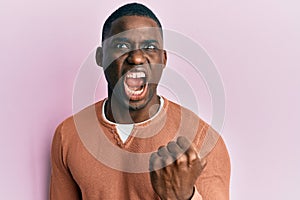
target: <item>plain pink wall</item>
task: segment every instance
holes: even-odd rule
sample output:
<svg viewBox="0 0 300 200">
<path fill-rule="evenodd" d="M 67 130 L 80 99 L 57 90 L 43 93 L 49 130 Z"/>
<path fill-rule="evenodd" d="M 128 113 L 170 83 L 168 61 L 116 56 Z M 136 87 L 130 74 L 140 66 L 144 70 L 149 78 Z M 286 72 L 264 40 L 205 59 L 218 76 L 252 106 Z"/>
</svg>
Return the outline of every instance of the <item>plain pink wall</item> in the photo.
<svg viewBox="0 0 300 200">
<path fill-rule="evenodd" d="M 149 1 L 143 1 L 154 10 L 161 20 L 165 28 L 175 30 L 192 38 L 204 47 L 216 65 L 223 79 L 226 95 L 226 118 L 222 134 L 230 151 L 232 165 L 231 196 L 233 200 L 271 199 L 275 200 L 300 198 L 300 160 L 299 133 L 300 105 L 300 64 L 299 60 L 300 44 L 300 2 L 289 0 L 263 0 L 241 1 L 237 0 L 219 1 Z M 72 93 L 75 77 L 82 63 L 99 42 L 102 24 L 109 13 L 126 1 L 70 1 L 31 1 L 7 1 L 0 2 L 1 47 L 1 71 L 0 76 L 1 86 L 1 140 L 0 191 L 1 199 L 36 200 L 47 199 L 50 164 L 49 155 L 51 140 L 55 129 L 59 122 L 72 114 Z M 209 104 L 203 111 L 203 117 L 209 120 L 211 112 Z M 210 104 L 207 93 L 204 92 L 203 102 Z M 105 88 L 98 87 L 100 96 L 105 94 Z"/>
</svg>

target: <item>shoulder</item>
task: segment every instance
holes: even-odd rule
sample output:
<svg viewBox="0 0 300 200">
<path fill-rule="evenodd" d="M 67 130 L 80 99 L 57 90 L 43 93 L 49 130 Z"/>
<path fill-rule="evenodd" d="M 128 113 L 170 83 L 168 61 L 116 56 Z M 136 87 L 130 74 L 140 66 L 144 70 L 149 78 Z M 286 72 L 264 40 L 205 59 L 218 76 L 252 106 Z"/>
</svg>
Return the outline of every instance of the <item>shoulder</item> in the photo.
<svg viewBox="0 0 300 200">
<path fill-rule="evenodd" d="M 104 101 L 105 100 L 102 100 L 98 102 L 93 104 L 70 116 L 61 122 L 57 127 L 53 138 L 53 142 L 56 140 L 61 140 L 61 142 L 68 140 L 70 140 L 75 137 L 77 136 L 77 131 L 79 124 L 85 123 L 86 122 L 92 119 L 94 119 L 98 120 L 97 116 L 101 114 L 101 107 Z M 95 116 L 94 118 L 91 116 Z"/>
<path fill-rule="evenodd" d="M 167 112 L 170 113 L 174 114 L 178 113 L 182 116 L 180 117 L 186 117 L 191 119 L 193 119 L 191 118 L 200 120 L 204 122 L 201 118 L 192 111 L 189 109 L 183 106 L 168 99 L 162 96 L 162 99 L 163 97 L 165 103 L 164 107 Z"/>
<path fill-rule="evenodd" d="M 226 146 L 222 137 L 216 130 L 192 111 L 174 102 L 167 99 L 167 98 L 163 97 L 166 103 L 166 107 L 167 113 L 170 118 L 176 118 L 176 120 L 180 121 L 181 125 L 180 125 L 183 130 L 188 130 L 189 132 L 194 131 L 195 134 L 187 135 L 187 131 L 184 131 L 188 137 L 196 146 L 199 151 L 199 156 L 203 157 L 207 156 L 210 152 L 214 151 L 219 152 L 219 151 L 226 154 L 227 152 Z"/>
<path fill-rule="evenodd" d="M 163 97 L 165 102 L 165 103 L 164 107 L 167 114 L 168 118 L 174 119 L 181 123 L 181 124 L 183 127 L 182 128 L 194 127 L 198 127 L 200 129 L 206 128 L 210 125 L 209 124 L 205 122 L 205 121 L 192 111 L 189 109 L 185 107 L 167 99 L 168 98 Z"/>
<path fill-rule="evenodd" d="M 180 133 L 186 137 L 191 141 L 193 141 L 198 149 L 200 148 L 206 135 L 208 135 L 208 131 L 210 127 L 208 123 L 207 123 L 199 117 L 199 116 L 189 109 L 183 106 L 169 100 L 164 97 L 163 97 L 165 101 L 165 107 L 164 105 L 167 115 L 168 119 L 173 121 L 173 123 L 179 124 L 179 127 Z M 209 135 L 214 135 L 213 133 L 209 133 Z"/>
</svg>

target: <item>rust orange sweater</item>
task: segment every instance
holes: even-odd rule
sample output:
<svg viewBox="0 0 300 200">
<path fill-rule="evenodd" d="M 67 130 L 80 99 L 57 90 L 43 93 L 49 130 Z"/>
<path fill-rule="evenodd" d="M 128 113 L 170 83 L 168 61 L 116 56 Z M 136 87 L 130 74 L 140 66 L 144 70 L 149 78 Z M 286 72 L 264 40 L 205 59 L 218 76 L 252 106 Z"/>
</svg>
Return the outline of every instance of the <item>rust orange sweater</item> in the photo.
<svg viewBox="0 0 300 200">
<path fill-rule="evenodd" d="M 101 111 L 103 100 L 89 107 L 67 119 L 59 125 L 53 139 L 51 154 L 51 158 L 52 168 L 51 173 L 50 196 L 51 200 L 100 200 L 154 200 L 159 198 L 152 189 L 148 168 L 149 157 L 151 153 L 157 150 L 160 146 L 165 145 L 170 141 L 176 139 L 179 135 L 183 135 L 189 138 L 195 145 L 199 151 L 200 157 L 205 157 L 207 164 L 196 183 L 197 190 L 201 195 L 204 200 L 229 200 L 229 194 L 230 164 L 228 153 L 225 145 L 221 137 L 207 124 L 190 111 L 164 98 L 165 102 L 162 110 L 153 120 L 135 126 L 129 138 L 123 144 L 116 131 L 114 125 L 108 123 L 103 119 Z"/>
</svg>

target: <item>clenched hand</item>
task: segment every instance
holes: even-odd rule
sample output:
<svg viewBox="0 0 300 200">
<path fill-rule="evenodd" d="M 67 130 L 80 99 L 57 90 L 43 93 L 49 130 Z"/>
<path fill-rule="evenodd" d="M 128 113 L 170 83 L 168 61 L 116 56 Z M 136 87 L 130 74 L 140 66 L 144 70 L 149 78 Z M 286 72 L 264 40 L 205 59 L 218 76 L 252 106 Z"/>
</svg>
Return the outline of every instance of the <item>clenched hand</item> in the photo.
<svg viewBox="0 0 300 200">
<path fill-rule="evenodd" d="M 176 142 L 173 141 L 169 142 L 167 146 L 163 146 L 159 148 L 157 152 L 152 153 L 149 163 L 150 175 L 152 186 L 154 190 L 159 196 L 163 200 L 171 199 L 186 200 L 191 198 L 193 194 L 194 185 L 197 179 L 201 173 L 206 164 L 204 160 L 200 160 L 197 152 L 194 146 L 186 138 L 181 136 L 177 140 Z"/>
</svg>

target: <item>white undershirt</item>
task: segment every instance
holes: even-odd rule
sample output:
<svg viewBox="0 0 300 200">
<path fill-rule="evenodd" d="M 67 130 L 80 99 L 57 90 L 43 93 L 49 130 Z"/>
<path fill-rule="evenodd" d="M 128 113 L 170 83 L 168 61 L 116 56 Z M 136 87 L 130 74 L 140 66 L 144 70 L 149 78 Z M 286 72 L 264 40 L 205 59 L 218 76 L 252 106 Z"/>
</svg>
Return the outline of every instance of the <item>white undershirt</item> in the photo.
<svg viewBox="0 0 300 200">
<path fill-rule="evenodd" d="M 134 125 L 139 125 L 147 122 L 154 119 L 159 113 L 162 109 L 164 104 L 164 100 L 163 98 L 159 96 L 160 102 L 160 106 L 156 114 L 149 119 L 142 122 L 130 124 L 121 124 L 112 122 L 107 119 L 105 115 L 105 105 L 107 100 L 106 99 L 103 103 L 102 109 L 102 113 L 103 119 L 107 122 L 116 126 L 117 132 L 119 136 L 123 143 L 127 140 L 130 134 L 133 129 Z"/>
</svg>

